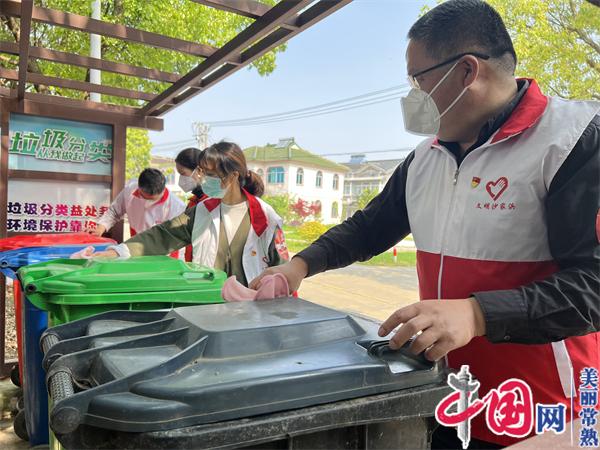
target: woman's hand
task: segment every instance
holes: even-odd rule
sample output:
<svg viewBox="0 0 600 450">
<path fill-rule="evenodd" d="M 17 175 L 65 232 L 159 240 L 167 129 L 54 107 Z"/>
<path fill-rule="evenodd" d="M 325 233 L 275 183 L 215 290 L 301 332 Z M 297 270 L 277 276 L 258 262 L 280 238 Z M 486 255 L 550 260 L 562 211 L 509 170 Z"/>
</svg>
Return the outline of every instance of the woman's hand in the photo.
<svg viewBox="0 0 600 450">
<path fill-rule="evenodd" d="M 70 258 L 73 259 L 81 259 L 104 258 L 113 259 L 119 257 L 118 253 L 112 249 L 104 250 L 106 251 L 95 252 L 95 248 L 93 246 L 89 246 L 82 250 L 71 255 Z"/>
<path fill-rule="evenodd" d="M 288 282 L 290 293 L 298 290 L 302 281 L 308 275 L 308 267 L 305 261 L 299 257 L 294 257 L 291 261 L 282 265 L 268 268 L 263 272 L 249 284 L 249 288 L 256 290 L 260 287 L 261 281 L 264 276 L 279 273 L 283 274 L 286 278 Z"/>
</svg>

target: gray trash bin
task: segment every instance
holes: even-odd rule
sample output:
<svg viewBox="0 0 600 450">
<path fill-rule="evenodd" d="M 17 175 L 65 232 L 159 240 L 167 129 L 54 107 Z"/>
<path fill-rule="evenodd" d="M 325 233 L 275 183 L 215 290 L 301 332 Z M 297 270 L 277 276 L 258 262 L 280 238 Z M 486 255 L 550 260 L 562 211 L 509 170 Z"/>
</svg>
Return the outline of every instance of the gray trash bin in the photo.
<svg viewBox="0 0 600 450">
<path fill-rule="evenodd" d="M 377 335 L 378 323 L 296 299 L 279 299 L 270 301 L 184 307 L 165 312 L 108 312 L 49 329 L 42 338 L 49 391 L 53 401 L 49 424 L 65 448 L 230 448 L 254 445 L 288 448 L 423 448 L 428 444 L 435 404 L 450 391 L 445 382 L 447 374 L 442 365 L 432 363 L 403 349 L 394 352 Z"/>
</svg>

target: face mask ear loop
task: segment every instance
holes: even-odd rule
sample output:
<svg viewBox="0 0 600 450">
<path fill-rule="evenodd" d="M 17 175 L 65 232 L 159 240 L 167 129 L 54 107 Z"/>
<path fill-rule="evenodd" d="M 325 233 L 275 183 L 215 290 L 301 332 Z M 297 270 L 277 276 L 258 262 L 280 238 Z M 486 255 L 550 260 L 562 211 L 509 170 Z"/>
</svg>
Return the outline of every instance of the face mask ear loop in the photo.
<svg viewBox="0 0 600 450">
<path fill-rule="evenodd" d="M 457 65 L 460 61 L 457 61 L 446 73 L 434 87 L 428 94 L 428 95 L 432 95 L 434 92 L 443 82 L 449 75 L 452 71 Z"/>
<path fill-rule="evenodd" d="M 469 87 L 470 86 L 468 86 L 464 88 L 456 99 L 439 115 L 440 119 L 459 101 Z"/>
</svg>

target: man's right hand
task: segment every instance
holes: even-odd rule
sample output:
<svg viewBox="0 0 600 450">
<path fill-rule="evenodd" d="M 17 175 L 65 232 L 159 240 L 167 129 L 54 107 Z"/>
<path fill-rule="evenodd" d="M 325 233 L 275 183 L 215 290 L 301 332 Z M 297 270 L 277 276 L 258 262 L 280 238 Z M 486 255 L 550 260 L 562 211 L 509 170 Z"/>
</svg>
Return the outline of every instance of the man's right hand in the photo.
<svg viewBox="0 0 600 450">
<path fill-rule="evenodd" d="M 106 227 L 102 226 L 104 225 L 97 224 L 95 228 L 90 228 L 86 229 L 86 232 L 92 235 L 100 237 L 101 236 L 106 232 Z"/>
<path fill-rule="evenodd" d="M 260 287 L 261 281 L 264 276 L 279 273 L 283 274 L 286 278 L 288 282 L 290 293 L 294 292 L 298 290 L 302 281 L 308 274 L 308 267 L 305 261 L 299 257 L 294 257 L 291 261 L 282 265 L 268 268 L 263 272 L 249 284 L 249 288 L 256 290 Z"/>
</svg>

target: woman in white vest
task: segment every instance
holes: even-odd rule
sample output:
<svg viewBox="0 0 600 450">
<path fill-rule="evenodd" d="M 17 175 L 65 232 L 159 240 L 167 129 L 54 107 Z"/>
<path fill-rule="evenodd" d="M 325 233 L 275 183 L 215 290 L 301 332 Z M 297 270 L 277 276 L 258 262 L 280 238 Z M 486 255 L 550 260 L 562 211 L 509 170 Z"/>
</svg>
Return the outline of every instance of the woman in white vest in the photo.
<svg viewBox="0 0 600 450">
<path fill-rule="evenodd" d="M 164 254 L 191 244 L 193 248 L 193 262 L 223 270 L 230 276 L 235 275 L 240 283 L 246 286 L 266 268 L 284 263 L 289 259 L 282 228 L 282 220 L 269 205 L 258 198 L 265 192 L 263 182 L 257 174 L 248 170 L 245 155 L 236 143 L 220 142 L 206 149 L 199 162 L 198 171 L 202 189 L 208 198 L 179 216 L 154 227 L 119 245 L 93 256 L 123 257 Z"/>
</svg>

